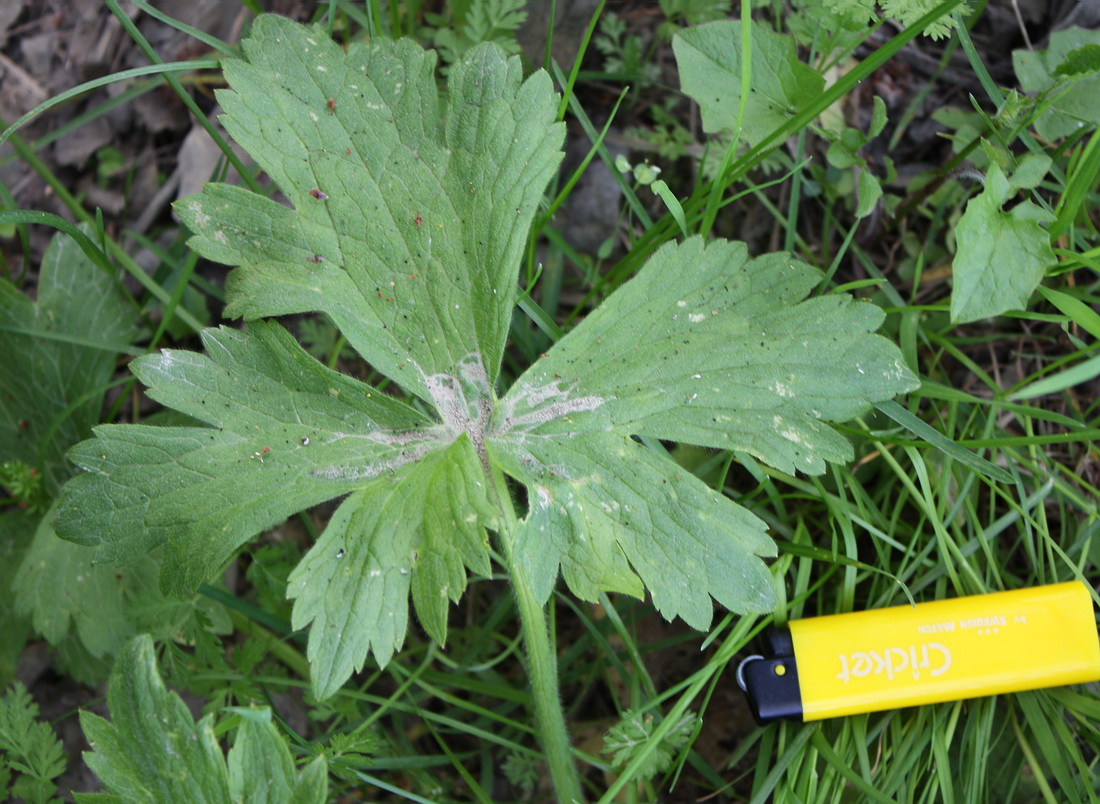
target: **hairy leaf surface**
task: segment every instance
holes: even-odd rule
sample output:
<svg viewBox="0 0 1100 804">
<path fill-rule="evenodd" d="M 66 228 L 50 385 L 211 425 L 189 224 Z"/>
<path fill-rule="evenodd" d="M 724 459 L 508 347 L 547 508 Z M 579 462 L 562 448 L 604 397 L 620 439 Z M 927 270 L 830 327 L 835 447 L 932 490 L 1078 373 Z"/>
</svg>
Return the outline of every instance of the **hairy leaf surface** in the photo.
<svg viewBox="0 0 1100 804">
<path fill-rule="evenodd" d="M 711 597 L 734 611 L 765 611 L 772 603 L 771 579 L 758 557 L 776 554 L 763 522 L 661 456 L 627 437 L 639 435 L 747 452 L 785 472 L 823 473 L 826 461 L 850 460 L 852 446 L 828 424 L 864 413 L 870 404 L 919 385 L 894 346 L 874 333 L 884 318 L 880 308 L 839 295 L 805 299 L 820 279 L 820 272 L 781 253 L 749 259 L 745 244 L 695 239 L 662 247 L 643 268 L 521 376 L 500 402 L 489 442 L 507 472 L 527 485 L 530 514 L 523 524 L 522 553 L 543 596 L 548 597 L 559 566 L 573 593 L 591 601 L 605 588 L 639 595 L 639 575 L 661 613 L 704 629 L 711 618 Z"/>
<path fill-rule="evenodd" d="M 678 616 L 694 628 L 706 629 L 712 617 L 711 597 L 734 612 L 761 612 L 773 606 L 771 575 L 757 556 L 775 556 L 775 545 L 766 535 L 766 525 L 752 514 L 716 492 L 672 462 L 627 437 L 593 433 L 583 438 L 530 436 L 520 443 L 502 442 L 499 457 L 504 469 L 527 485 L 530 511 L 521 528 L 518 553 L 535 581 L 537 594 L 548 599 L 561 564 L 561 571 L 573 594 L 594 602 L 601 590 L 617 591 L 641 597 L 642 585 L 649 590 L 654 606 L 668 619 Z"/>
<path fill-rule="evenodd" d="M 157 672 L 152 639 L 146 635 L 133 639 L 119 656 L 108 687 L 107 700 L 113 723 L 88 711 L 81 712 L 81 725 L 93 750 L 84 754 L 86 763 L 110 791 L 127 801 L 140 802 L 183 801 L 228 801 L 228 780 L 225 763 L 213 729 L 213 715 L 207 715 L 196 725 L 186 705 L 177 694 L 168 692 Z"/>
<path fill-rule="evenodd" d="M 271 710 L 250 711 L 242 720 L 236 741 L 227 758 L 231 801 L 253 804 L 305 804 L 327 802 L 327 770 L 325 757 L 319 756 L 299 771 L 295 767 L 287 743 L 280 735 L 271 721 Z"/>
<path fill-rule="evenodd" d="M 842 294 L 805 299 L 820 279 L 819 271 L 784 254 L 770 254 L 750 260 L 744 244 L 693 238 L 681 245 L 662 246 L 641 271 L 541 358 L 512 387 L 501 403 L 497 426 L 500 430 L 539 433 L 616 431 L 748 452 L 784 472 L 823 473 L 826 461 L 850 460 L 851 445 L 825 422 L 847 420 L 867 409 L 868 404 L 918 386 L 894 345 L 874 334 L 884 318 L 880 308 Z"/>
</svg>

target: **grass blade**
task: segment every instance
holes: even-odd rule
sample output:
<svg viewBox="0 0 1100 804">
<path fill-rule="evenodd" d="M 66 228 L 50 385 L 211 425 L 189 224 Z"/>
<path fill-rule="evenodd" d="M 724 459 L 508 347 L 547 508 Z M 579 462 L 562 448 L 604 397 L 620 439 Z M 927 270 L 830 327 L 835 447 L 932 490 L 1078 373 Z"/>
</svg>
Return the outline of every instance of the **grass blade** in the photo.
<svg viewBox="0 0 1100 804">
<path fill-rule="evenodd" d="M 889 401 L 873 403 L 876 409 L 951 458 L 998 482 L 1012 483 L 1012 477 L 1009 473 L 977 455 L 962 447 L 903 408 L 897 402 Z"/>
</svg>

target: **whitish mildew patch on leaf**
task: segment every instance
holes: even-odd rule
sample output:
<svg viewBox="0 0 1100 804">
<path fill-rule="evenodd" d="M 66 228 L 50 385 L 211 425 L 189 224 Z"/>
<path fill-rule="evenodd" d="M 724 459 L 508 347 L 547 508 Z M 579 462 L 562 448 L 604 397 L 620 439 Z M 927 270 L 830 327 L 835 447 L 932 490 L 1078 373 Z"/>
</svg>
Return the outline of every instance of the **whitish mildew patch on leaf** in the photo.
<svg viewBox="0 0 1100 804">
<path fill-rule="evenodd" d="M 483 466 L 488 469 L 485 447 L 485 438 L 493 407 L 489 377 L 478 354 L 470 354 L 465 356 L 457 367 L 457 376 L 443 373 L 428 375 L 416 366 L 423 376 L 423 381 L 435 408 L 443 421 L 444 426 L 453 438 L 464 434 L 468 436 Z"/>
<path fill-rule="evenodd" d="M 381 475 L 395 472 L 405 465 L 420 460 L 431 451 L 439 447 L 440 442 L 425 443 L 415 448 L 403 451 L 395 457 L 384 459 L 369 463 L 362 463 L 351 465 L 325 466 L 314 470 L 312 475 L 318 479 L 342 482 L 359 482 L 375 478 Z"/>
<path fill-rule="evenodd" d="M 570 388 L 564 388 L 561 380 L 556 379 L 543 384 L 517 383 L 499 405 L 495 416 L 492 434 L 497 437 L 505 437 L 511 434 L 516 438 L 522 440 L 530 430 L 557 420 L 562 420 L 567 427 L 572 414 L 596 410 L 607 401 L 604 397 L 594 394 L 575 396 Z"/>
</svg>

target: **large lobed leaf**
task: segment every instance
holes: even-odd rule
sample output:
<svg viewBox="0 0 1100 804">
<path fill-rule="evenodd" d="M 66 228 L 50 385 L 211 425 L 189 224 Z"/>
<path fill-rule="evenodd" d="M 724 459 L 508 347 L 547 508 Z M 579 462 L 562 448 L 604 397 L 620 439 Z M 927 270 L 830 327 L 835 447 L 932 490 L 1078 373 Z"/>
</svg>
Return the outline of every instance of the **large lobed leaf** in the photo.
<svg viewBox="0 0 1100 804">
<path fill-rule="evenodd" d="M 437 57 L 408 40 L 352 43 L 345 52 L 318 26 L 310 29 L 276 16 L 259 17 L 243 48 L 248 61 L 227 62 L 224 72 L 233 89 L 219 93 L 226 130 L 253 155 L 291 202 L 293 210 L 238 188 L 216 185 L 176 205 L 181 216 L 197 234 L 190 245 L 205 257 L 239 267 L 231 276 L 229 314 L 255 317 L 324 310 L 366 360 L 416 394 L 428 400 L 425 376 L 451 372 L 468 355 L 478 355 L 495 381 L 513 308 L 518 261 L 542 192 L 560 159 L 564 127 L 554 121 L 555 107 L 549 76 L 540 71 L 521 84 L 521 62 L 488 45 L 473 48 L 450 72 L 446 102 L 441 106 L 433 72 Z"/>
<path fill-rule="evenodd" d="M 312 625 L 308 651 L 317 695 L 331 695 L 371 654 L 383 664 L 402 646 L 410 596 L 428 634 L 443 642 L 448 608 L 464 591 L 467 571 L 488 574 L 487 532 L 502 521 L 489 477 L 500 469 L 526 486 L 528 504 L 512 553 L 545 601 L 560 572 L 576 595 L 592 601 L 602 589 L 651 596 L 661 613 L 706 628 L 715 600 L 733 611 L 767 611 L 773 604 L 770 575 L 758 557 L 775 555 L 763 522 L 637 439 L 638 435 L 748 452 L 784 471 L 822 472 L 826 462 L 850 459 L 851 447 L 830 425 L 917 385 L 896 348 L 875 334 L 882 311 L 841 295 L 807 299 L 820 274 L 783 254 L 750 259 L 744 244 L 695 240 L 665 246 L 630 280 L 528 370 L 500 400 L 495 393 L 520 253 L 535 206 L 559 155 L 554 95 L 541 72 L 521 84 L 518 64 L 493 47 L 477 47 L 452 69 L 445 103 L 440 105 L 432 74 L 435 57 L 406 42 L 350 45 L 346 54 L 315 29 L 264 16 L 244 49 L 248 59 L 226 68 L 234 91 L 222 94 L 227 126 L 279 184 L 294 208 L 219 184 L 179 204 L 198 252 L 231 265 L 230 310 L 247 318 L 315 310 L 329 313 L 365 358 L 424 402 L 412 407 L 319 365 L 276 323 L 253 322 L 243 333 L 226 329 L 205 332 L 206 356 L 172 351 L 136 360 L 133 368 L 157 400 L 206 424 L 202 427 L 105 426 L 72 455 L 89 472 L 72 482 L 56 526 L 70 538 L 96 546 L 101 559 L 131 559 L 152 546 L 166 544 L 168 584 L 182 591 L 219 569 L 252 534 L 307 506 L 346 495 L 321 538 L 289 578 L 296 628 Z"/>
<path fill-rule="evenodd" d="M 820 282 L 820 272 L 782 252 L 749 259 L 745 244 L 718 240 L 707 245 L 697 236 L 680 245 L 670 243 L 659 250 L 642 270 L 522 375 L 502 401 L 497 424 L 502 431 L 522 430 L 542 434 L 609 430 L 747 452 L 785 472 L 823 473 L 826 461 L 851 460 L 851 445 L 825 422 L 846 420 L 866 410 L 869 404 L 917 386 L 896 347 L 874 333 L 885 317 L 878 307 L 841 294 L 806 299 L 808 292 Z"/>
<path fill-rule="evenodd" d="M 118 280 L 94 264 L 66 234 L 54 236 L 43 257 L 35 302 L 0 278 L 0 443 L 0 463 L 18 460 L 34 468 L 43 479 L 46 496 L 55 496 L 74 469 L 64 454 L 72 445 L 91 434 L 121 353 L 133 351 L 135 308 L 127 302 Z M 52 508 L 45 516 L 33 517 L 26 511 L 14 511 L 5 519 L 13 524 L 21 516 L 33 538 L 25 545 L 5 541 L 4 599 L 13 601 L 14 612 L 27 617 L 38 633 L 56 647 L 74 635 L 85 653 L 96 659 L 114 654 L 137 629 L 132 609 L 135 593 L 156 578 L 159 567 L 155 559 L 144 556 L 124 569 L 92 565 L 93 550 L 59 539 L 52 528 Z M 0 632 L 7 634 L 4 647 L 16 651 L 22 643 L 23 623 L 0 604 Z"/>
<path fill-rule="evenodd" d="M 527 486 L 530 511 L 521 532 L 522 555 L 544 599 L 549 594 L 559 566 L 573 593 L 591 601 L 605 588 L 639 595 L 642 582 L 665 617 L 682 616 L 692 627 L 705 628 L 711 619 L 711 597 L 733 611 L 767 611 L 773 601 L 770 575 L 757 557 L 776 554 L 762 521 L 628 436 L 639 435 L 747 452 L 785 472 L 823 473 L 826 462 L 851 459 L 851 445 L 826 422 L 846 420 L 918 384 L 895 346 L 874 333 L 884 318 L 880 308 L 839 295 L 805 299 L 821 278 L 818 271 L 781 253 L 749 259 L 745 244 L 694 239 L 662 247 L 643 268 L 520 377 L 500 402 L 488 444 L 507 472 Z"/>
</svg>

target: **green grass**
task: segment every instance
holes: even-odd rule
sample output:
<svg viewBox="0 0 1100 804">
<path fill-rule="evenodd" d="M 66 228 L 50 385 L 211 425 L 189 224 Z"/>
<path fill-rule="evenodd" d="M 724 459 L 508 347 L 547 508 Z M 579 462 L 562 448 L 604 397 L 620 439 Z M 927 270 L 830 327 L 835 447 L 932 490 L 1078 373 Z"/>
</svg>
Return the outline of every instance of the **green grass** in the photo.
<svg viewBox="0 0 1100 804">
<path fill-rule="evenodd" d="M 666 170 L 663 176 L 681 200 L 689 231 L 722 231 L 730 210 L 761 202 L 772 212 L 777 240 L 828 273 L 820 293 L 847 284 L 889 311 L 887 328 L 925 384 L 899 403 L 902 413 L 874 412 L 844 428 L 857 447 L 857 461 L 815 478 L 784 476 L 746 456 L 675 449 L 683 465 L 766 519 L 782 549 L 772 568 L 781 601 L 774 621 L 879 607 L 1079 579 L 1094 587 L 1100 579 L 1100 393 L 1097 342 L 1100 332 L 1100 255 L 1096 227 L 1100 136 L 1094 127 L 1061 146 L 1045 146 L 1019 127 L 1005 146 L 1051 154 L 1056 168 L 1032 198 L 1054 210 L 1059 260 L 1025 311 L 962 327 L 950 324 L 944 275 L 943 242 L 966 198 L 963 192 L 919 197 L 903 224 L 921 255 L 888 272 L 857 244 L 848 201 L 834 194 L 805 195 L 814 173 L 804 160 L 818 113 L 845 95 L 918 32 L 915 26 L 864 60 L 774 139 L 798 134 L 796 155 L 784 160 L 786 196 L 758 171 L 766 150 L 729 151 L 716 181 Z M 547 611 L 574 754 L 590 801 L 654 801 L 668 789 L 750 802 L 1097 802 L 1100 776 L 1100 700 L 1095 687 L 1063 688 L 842 718 L 811 725 L 786 723 L 759 728 L 725 720 L 717 701 L 734 684 L 732 668 L 768 619 L 721 617 L 709 635 L 667 628 L 654 640 L 653 609 L 629 598 L 605 595 L 598 606 L 562 594 Z M 504 774 L 519 794 L 545 800 L 547 790 L 532 721 L 515 603 L 503 579 L 478 579 L 453 615 L 445 651 L 414 630 L 400 656 L 323 705 L 309 699 L 302 635 L 290 634 L 286 604 L 251 581 L 232 593 L 212 586 L 206 591 L 232 614 L 233 634 L 195 633 L 189 641 L 162 644 L 162 667 L 169 680 L 203 695 L 211 709 L 290 696 L 305 718 L 281 724 L 298 758 L 329 751 L 335 793 L 361 789 L 370 801 L 494 801 Z M 521 303 L 507 366 L 524 367 L 681 228 L 666 209 L 616 171 L 585 87 L 579 61 L 555 72 L 566 88 L 561 107 L 625 185 L 620 235 L 631 249 L 601 261 L 570 249 L 550 212 L 573 192 L 578 176 L 562 176 L 524 270 L 531 284 Z M 196 259 L 179 245 L 158 254 L 161 264 L 151 277 L 133 261 L 131 241 L 101 225 L 87 245 L 108 268 L 116 264 L 142 283 L 138 302 L 147 331 L 144 349 L 193 344 L 201 322 L 183 302 L 187 287 L 211 297 L 219 291 L 194 273 Z M 718 760 L 698 729 L 665 772 L 646 780 L 636 775 L 673 724 L 690 710 L 735 737 Z M 320 511 L 244 550 L 242 566 L 258 566 L 260 546 L 290 542 L 300 551 L 264 566 L 275 590 L 325 520 Z M 653 734 L 625 767 L 612 767 L 599 738 L 629 711 L 653 716 Z M 335 0 L 321 5 L 338 31 L 375 24 L 417 29 L 399 8 Z M 75 219 L 95 224 L 98 218 L 37 155 L 48 141 L 28 142 L 11 134 L 15 155 L 52 187 Z M 190 75 L 164 64 L 135 72 L 126 101 L 162 82 L 191 104 Z M 18 224 L 17 240 L 4 241 L 6 251 L 26 250 L 25 224 L 70 228 L 35 211 L 14 210 L 8 187 L 0 224 Z M 965 33 L 960 43 L 993 103 L 1002 97 Z M 350 373 L 363 370 L 339 339 L 318 357 Z M 688 654 L 673 677 L 653 672 L 676 649 Z M 938 435 L 921 439 L 905 426 L 906 411 Z M 112 108 L 104 103 L 78 121 L 83 125 Z M 902 239 L 900 224 L 883 236 Z M 132 397 L 124 394 L 106 420 Z"/>
</svg>

